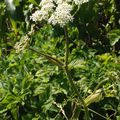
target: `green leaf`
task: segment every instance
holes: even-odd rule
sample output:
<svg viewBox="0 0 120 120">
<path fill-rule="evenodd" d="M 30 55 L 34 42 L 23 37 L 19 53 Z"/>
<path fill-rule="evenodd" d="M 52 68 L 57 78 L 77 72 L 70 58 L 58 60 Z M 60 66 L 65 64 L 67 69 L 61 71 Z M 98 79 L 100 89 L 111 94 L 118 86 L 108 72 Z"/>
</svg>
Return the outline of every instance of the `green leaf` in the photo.
<svg viewBox="0 0 120 120">
<path fill-rule="evenodd" d="M 18 120 L 18 113 L 19 107 L 17 106 L 15 107 L 11 110 L 11 112 L 15 120 Z"/>
<path fill-rule="evenodd" d="M 16 21 L 10 17 L 10 21 L 11 21 L 12 28 L 14 31 L 17 36 L 18 31 L 17 26 L 17 25 Z"/>
<path fill-rule="evenodd" d="M 20 4 L 20 0 L 14 0 L 14 2 L 15 6 L 19 6 Z"/>
<path fill-rule="evenodd" d="M 120 120 L 120 116 L 116 116 L 117 120 Z"/>
<path fill-rule="evenodd" d="M 107 35 L 110 41 L 111 46 L 114 46 L 120 39 L 120 29 L 114 29 L 110 31 Z"/>
<path fill-rule="evenodd" d="M 2 109 L 4 110 L 0 110 L 0 114 L 2 114 L 8 110 L 6 109 Z"/>
<path fill-rule="evenodd" d="M 77 59 L 73 60 L 69 65 L 70 70 L 71 69 L 74 68 L 78 68 L 85 69 L 86 66 L 85 65 L 86 63 L 87 62 L 81 59 Z"/>
<path fill-rule="evenodd" d="M 33 4 L 37 6 L 38 6 L 37 2 L 34 0 L 28 0 L 28 2 Z"/>
</svg>

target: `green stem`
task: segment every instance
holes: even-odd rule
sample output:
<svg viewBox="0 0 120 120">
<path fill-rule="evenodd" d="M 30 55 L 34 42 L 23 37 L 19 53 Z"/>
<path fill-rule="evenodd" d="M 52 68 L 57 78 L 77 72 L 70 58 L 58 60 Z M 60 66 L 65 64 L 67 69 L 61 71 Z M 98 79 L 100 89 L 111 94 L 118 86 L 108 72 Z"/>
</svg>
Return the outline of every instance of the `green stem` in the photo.
<svg viewBox="0 0 120 120">
<path fill-rule="evenodd" d="M 68 79 L 69 80 L 72 87 L 74 91 L 78 97 L 84 108 L 85 112 L 85 116 L 86 120 L 89 120 L 89 112 L 87 107 L 83 99 L 79 93 L 79 92 L 75 84 L 74 83 L 69 71 L 66 67 L 65 69 L 66 75 Z"/>
<path fill-rule="evenodd" d="M 65 46 L 65 67 L 69 66 L 68 65 L 68 61 L 69 53 L 69 41 L 68 34 L 66 26 L 64 29 L 65 35 L 65 41 L 66 39 L 65 43 L 66 41 Z"/>
<path fill-rule="evenodd" d="M 65 65 L 64 69 L 67 77 L 70 82 L 71 85 L 74 91 L 78 97 L 82 104 L 84 108 L 85 112 L 85 116 L 86 120 L 89 120 L 89 112 L 87 107 L 82 97 L 79 93 L 78 89 L 77 89 L 76 85 L 75 85 L 70 73 L 69 68 L 68 70 L 68 65 L 69 51 L 69 39 L 68 34 L 66 26 L 64 29 L 65 35 L 66 44 L 65 51 Z"/>
<path fill-rule="evenodd" d="M 68 70 L 68 65 L 69 51 L 69 41 L 68 34 L 66 26 L 64 29 L 65 33 L 65 41 L 66 39 L 65 48 L 65 61 L 64 65 L 63 62 L 49 55 L 39 51 L 31 47 L 29 49 L 39 54 L 44 57 L 51 62 L 64 69 L 65 72 L 68 79 L 69 80 L 72 87 L 76 94 L 79 98 L 79 99 L 83 106 L 85 111 L 85 116 L 86 120 L 89 120 L 89 114 L 88 109 L 83 99 L 79 93 L 78 89 L 77 89 L 76 85 L 75 85 L 70 73 L 69 68 Z"/>
</svg>

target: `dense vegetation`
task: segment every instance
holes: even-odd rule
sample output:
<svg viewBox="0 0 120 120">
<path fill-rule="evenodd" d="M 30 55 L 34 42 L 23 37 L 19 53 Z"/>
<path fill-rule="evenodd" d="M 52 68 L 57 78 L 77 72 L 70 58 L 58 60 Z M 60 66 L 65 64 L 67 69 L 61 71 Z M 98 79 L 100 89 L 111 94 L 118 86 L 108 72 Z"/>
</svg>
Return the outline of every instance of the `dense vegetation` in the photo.
<svg viewBox="0 0 120 120">
<path fill-rule="evenodd" d="M 60 27 L 59 25 L 55 25 L 47 24 L 45 21 L 41 22 L 35 22 L 30 19 L 30 17 L 39 6 L 39 0 L 15 0 L 11 9 L 10 4 L 7 0 L 3 1 L 0 1 L 0 120 L 120 120 L 120 48 L 120 0 L 90 0 L 87 2 L 83 2 L 79 7 L 75 5 L 72 11 L 74 14 L 74 19 L 64 27 Z"/>
</svg>

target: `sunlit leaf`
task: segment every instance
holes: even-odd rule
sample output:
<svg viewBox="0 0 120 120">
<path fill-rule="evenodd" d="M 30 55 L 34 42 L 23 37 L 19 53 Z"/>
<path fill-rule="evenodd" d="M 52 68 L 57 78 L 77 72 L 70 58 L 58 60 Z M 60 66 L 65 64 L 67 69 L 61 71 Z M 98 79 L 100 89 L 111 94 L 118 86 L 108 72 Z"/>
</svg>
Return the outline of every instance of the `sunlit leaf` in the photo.
<svg viewBox="0 0 120 120">
<path fill-rule="evenodd" d="M 108 34 L 108 37 L 110 41 L 110 43 L 113 47 L 120 39 L 120 30 L 118 29 L 113 29 L 115 30 L 111 30 Z"/>
</svg>

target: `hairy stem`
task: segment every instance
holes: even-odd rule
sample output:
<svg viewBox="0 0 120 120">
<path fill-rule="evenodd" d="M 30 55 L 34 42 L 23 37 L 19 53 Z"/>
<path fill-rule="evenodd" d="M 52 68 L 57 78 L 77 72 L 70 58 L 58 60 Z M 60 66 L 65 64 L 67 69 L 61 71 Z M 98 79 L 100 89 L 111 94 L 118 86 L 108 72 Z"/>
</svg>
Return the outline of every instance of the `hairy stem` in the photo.
<svg viewBox="0 0 120 120">
<path fill-rule="evenodd" d="M 75 85 L 70 73 L 69 68 L 68 70 L 68 65 L 69 51 L 69 39 L 67 29 L 66 27 L 64 28 L 65 36 L 66 43 L 65 48 L 65 65 L 64 69 L 67 77 L 70 82 L 71 85 L 74 91 L 78 97 L 84 108 L 85 112 L 85 119 L 88 120 L 89 120 L 89 114 L 88 109 L 82 97 L 79 93 L 78 89 L 77 89 L 76 85 Z"/>
</svg>

